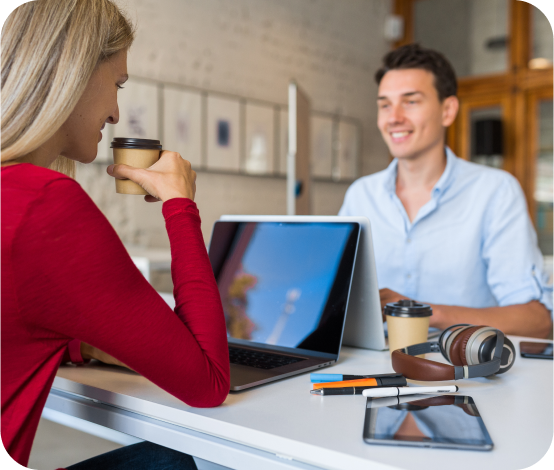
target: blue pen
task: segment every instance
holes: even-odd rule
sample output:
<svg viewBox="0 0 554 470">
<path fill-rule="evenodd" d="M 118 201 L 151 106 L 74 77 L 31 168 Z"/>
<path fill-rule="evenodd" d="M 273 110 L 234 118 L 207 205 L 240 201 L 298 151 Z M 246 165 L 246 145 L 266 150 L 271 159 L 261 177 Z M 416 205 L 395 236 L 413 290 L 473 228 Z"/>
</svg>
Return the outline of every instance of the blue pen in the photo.
<svg viewBox="0 0 554 470">
<path fill-rule="evenodd" d="M 350 380 L 355 380 L 369 378 L 393 377 L 397 378 L 402 377 L 402 374 L 396 373 L 385 374 L 363 375 L 354 375 L 332 374 L 325 374 L 311 373 L 310 376 L 311 383 L 319 383 L 334 382 Z"/>
</svg>

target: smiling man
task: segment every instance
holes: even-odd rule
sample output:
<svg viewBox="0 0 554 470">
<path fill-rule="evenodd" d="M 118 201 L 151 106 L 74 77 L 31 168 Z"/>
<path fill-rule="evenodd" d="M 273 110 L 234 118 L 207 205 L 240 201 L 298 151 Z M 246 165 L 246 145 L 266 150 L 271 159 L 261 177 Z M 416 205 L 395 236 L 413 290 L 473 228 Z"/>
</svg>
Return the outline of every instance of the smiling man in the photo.
<svg viewBox="0 0 554 470">
<path fill-rule="evenodd" d="M 440 53 L 411 44 L 388 53 L 375 77 L 378 84 L 378 126 L 394 160 L 386 170 L 358 179 L 348 190 L 339 215 L 367 216 L 371 222 L 382 308 L 387 303 L 408 298 L 432 304 L 431 326 L 443 329 L 458 322 L 496 327 L 508 334 L 546 338 L 552 332 L 552 286 L 546 284 L 542 271 L 542 256 L 538 248 L 536 235 L 528 214 L 525 198 L 517 180 L 507 172 L 479 165 L 457 158 L 445 144 L 446 130 L 455 120 L 459 108 L 456 77 L 451 65 Z"/>
</svg>

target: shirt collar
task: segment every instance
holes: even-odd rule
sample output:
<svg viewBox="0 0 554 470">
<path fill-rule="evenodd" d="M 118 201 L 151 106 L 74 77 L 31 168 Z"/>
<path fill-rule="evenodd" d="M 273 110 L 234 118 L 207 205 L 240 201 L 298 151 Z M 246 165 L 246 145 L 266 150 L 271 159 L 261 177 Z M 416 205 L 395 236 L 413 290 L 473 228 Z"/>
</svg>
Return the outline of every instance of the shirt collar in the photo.
<svg viewBox="0 0 554 470">
<path fill-rule="evenodd" d="M 385 174 L 384 185 L 386 191 L 391 194 L 391 195 L 395 193 L 396 189 L 396 183 L 397 171 L 398 161 L 395 157 L 385 170 Z"/>
<path fill-rule="evenodd" d="M 432 191 L 432 197 L 439 197 L 446 190 L 453 180 L 453 169 L 456 163 L 456 157 L 449 147 L 445 147 L 447 161 L 445 169 L 443 173 L 435 185 Z M 398 161 L 395 157 L 385 171 L 385 176 L 384 187 L 388 193 L 393 194 L 396 192 L 396 182 Z"/>
<path fill-rule="evenodd" d="M 435 185 L 432 191 L 432 197 L 437 197 L 441 196 L 444 192 L 450 185 L 453 180 L 453 176 L 454 172 L 453 169 L 456 163 L 456 157 L 452 151 L 449 147 L 445 147 L 447 161 L 445 169 L 443 173 Z"/>
</svg>

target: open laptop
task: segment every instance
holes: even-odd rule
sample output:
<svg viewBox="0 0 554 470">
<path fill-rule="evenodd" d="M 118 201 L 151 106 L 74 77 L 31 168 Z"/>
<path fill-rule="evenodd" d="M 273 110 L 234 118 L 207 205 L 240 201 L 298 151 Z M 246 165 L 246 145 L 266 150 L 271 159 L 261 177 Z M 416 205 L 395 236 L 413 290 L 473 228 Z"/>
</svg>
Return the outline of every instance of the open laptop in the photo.
<svg viewBox="0 0 554 470">
<path fill-rule="evenodd" d="M 353 222 L 359 224 L 361 231 L 355 267 L 343 336 L 343 345 L 376 350 L 384 350 L 388 349 L 382 318 L 378 284 L 370 222 L 366 217 L 356 216 L 293 216 L 265 215 L 261 216 L 237 215 L 223 215 L 219 220 L 226 221 L 265 222 L 278 222 L 341 223 L 349 223 Z"/>
<path fill-rule="evenodd" d="M 327 221 L 323 222 L 294 220 L 280 221 L 248 221 L 238 219 L 215 222 L 209 247 L 209 256 L 218 285 L 225 314 L 231 360 L 231 391 L 237 391 L 333 364 L 338 360 L 359 240 L 360 224 L 355 221 Z"/>
</svg>

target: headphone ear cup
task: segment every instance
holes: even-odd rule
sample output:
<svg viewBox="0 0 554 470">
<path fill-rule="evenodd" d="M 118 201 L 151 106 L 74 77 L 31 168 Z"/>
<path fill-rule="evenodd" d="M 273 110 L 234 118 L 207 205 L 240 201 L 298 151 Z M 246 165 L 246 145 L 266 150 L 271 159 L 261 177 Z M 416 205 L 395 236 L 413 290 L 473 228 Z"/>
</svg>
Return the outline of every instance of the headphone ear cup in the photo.
<svg viewBox="0 0 554 470">
<path fill-rule="evenodd" d="M 448 361 L 452 363 L 452 360 L 450 356 L 450 347 L 453 341 L 463 330 L 467 328 L 472 325 L 462 324 L 457 324 L 449 327 L 443 332 L 439 340 L 439 346 L 443 355 Z"/>
<path fill-rule="evenodd" d="M 443 355 L 447 360 L 448 358 L 446 350 L 446 346 L 448 339 L 453 332 L 457 327 L 467 326 L 468 325 L 456 324 L 448 327 L 442 332 L 438 340 L 440 350 Z"/>
<path fill-rule="evenodd" d="M 516 351 L 514 346 L 512 342 L 506 337 L 505 337 L 504 341 L 503 350 L 501 358 L 501 364 L 500 368 L 496 374 L 501 374 L 507 372 L 513 365 L 515 361 L 516 355 Z"/>
<path fill-rule="evenodd" d="M 450 356 L 452 364 L 458 366 L 462 366 L 467 365 L 466 354 L 465 354 L 468 341 L 474 332 L 483 327 L 479 326 L 474 326 L 472 327 L 467 327 L 456 336 L 453 340 L 450 346 L 449 356 Z"/>
</svg>

